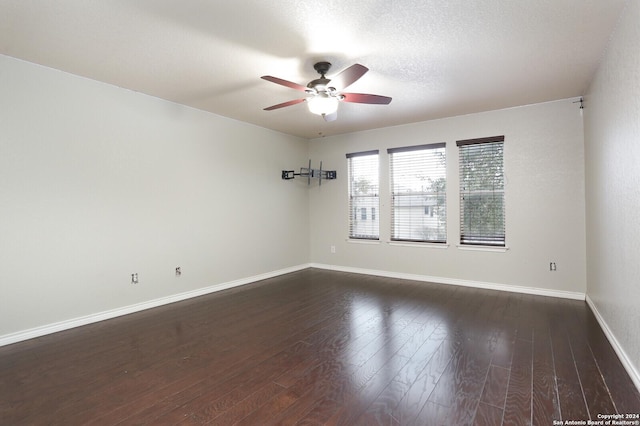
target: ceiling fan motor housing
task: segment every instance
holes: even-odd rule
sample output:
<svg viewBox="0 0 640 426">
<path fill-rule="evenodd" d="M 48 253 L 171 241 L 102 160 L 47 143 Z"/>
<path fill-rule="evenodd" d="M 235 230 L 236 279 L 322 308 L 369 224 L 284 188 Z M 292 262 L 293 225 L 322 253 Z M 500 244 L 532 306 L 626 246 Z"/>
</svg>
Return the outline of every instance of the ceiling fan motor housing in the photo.
<svg viewBox="0 0 640 426">
<path fill-rule="evenodd" d="M 328 72 L 332 65 L 331 63 L 327 62 L 319 62 L 315 64 L 314 65 L 314 69 L 323 77 Z"/>
</svg>

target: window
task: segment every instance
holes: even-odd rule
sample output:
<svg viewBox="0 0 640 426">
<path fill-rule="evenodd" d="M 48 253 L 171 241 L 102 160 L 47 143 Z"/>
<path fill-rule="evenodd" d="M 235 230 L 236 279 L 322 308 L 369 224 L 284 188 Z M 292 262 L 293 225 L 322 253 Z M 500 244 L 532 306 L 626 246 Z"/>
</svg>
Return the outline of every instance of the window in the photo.
<svg viewBox="0 0 640 426">
<path fill-rule="evenodd" d="M 391 195 L 392 200 L 391 221 L 391 240 L 442 243 L 446 243 L 446 162 L 445 143 L 434 144 L 388 149 L 390 165 Z"/>
<path fill-rule="evenodd" d="M 347 154 L 349 187 L 349 238 L 358 239 L 379 239 L 379 222 L 374 210 L 379 209 L 379 196 L 378 192 L 379 184 L 378 150 L 357 153 Z M 367 219 L 367 209 L 371 209 L 372 213 L 371 217 Z"/>
<path fill-rule="evenodd" d="M 467 245 L 505 246 L 505 216 L 503 155 L 504 135 L 486 138 L 456 141 L 459 148 L 460 192 L 460 209 L 461 213 L 460 234 L 460 244 Z"/>
</svg>

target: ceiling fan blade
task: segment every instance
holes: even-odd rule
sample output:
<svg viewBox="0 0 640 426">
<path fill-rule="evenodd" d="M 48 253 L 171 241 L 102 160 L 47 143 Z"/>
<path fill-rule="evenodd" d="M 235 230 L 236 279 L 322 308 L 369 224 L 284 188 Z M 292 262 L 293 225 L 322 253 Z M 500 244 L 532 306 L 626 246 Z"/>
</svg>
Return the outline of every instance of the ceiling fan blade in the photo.
<svg viewBox="0 0 640 426">
<path fill-rule="evenodd" d="M 324 120 L 327 122 L 331 122 L 336 120 L 337 118 L 337 111 L 334 112 L 330 114 L 324 114 L 322 115 Z"/>
<path fill-rule="evenodd" d="M 301 98 L 303 99 L 298 99 L 289 101 L 271 106 L 263 109 L 266 111 L 269 111 L 293 105 L 306 101 L 306 98 Z"/>
<path fill-rule="evenodd" d="M 355 82 L 365 74 L 368 70 L 368 68 L 362 65 L 358 64 L 354 64 L 341 72 L 331 79 L 331 86 L 335 88 L 339 91 L 344 89 L 349 86 Z"/>
<path fill-rule="evenodd" d="M 276 77 L 270 76 L 262 76 L 261 78 L 268 81 L 288 87 L 297 90 L 302 91 L 304 92 L 308 90 L 308 88 L 299 84 L 282 79 Z"/>
<path fill-rule="evenodd" d="M 385 105 L 390 103 L 392 99 L 391 97 L 369 94 L 347 93 L 341 93 L 344 102 L 358 103 L 373 104 L 383 104 Z"/>
</svg>

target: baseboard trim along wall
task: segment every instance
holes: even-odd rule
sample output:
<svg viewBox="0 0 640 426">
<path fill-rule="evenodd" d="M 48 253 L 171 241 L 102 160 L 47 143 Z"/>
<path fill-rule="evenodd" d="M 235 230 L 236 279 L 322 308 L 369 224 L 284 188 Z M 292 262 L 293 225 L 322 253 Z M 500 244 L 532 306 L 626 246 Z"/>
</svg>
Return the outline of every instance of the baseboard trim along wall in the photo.
<svg viewBox="0 0 640 426">
<path fill-rule="evenodd" d="M 637 389 L 640 391 L 640 374 L 631 362 L 630 359 L 620 344 L 602 316 L 599 312 L 596 306 L 590 297 L 587 294 L 586 298 L 586 302 L 590 308 L 603 331 L 617 355 Z"/>
<path fill-rule="evenodd" d="M 464 286 L 485 289 L 528 294 L 578 300 L 585 301 L 585 293 L 554 290 L 531 287 L 483 282 L 468 280 L 440 277 L 375 270 L 357 268 L 323 264 L 313 264 L 312 262 L 311 267 L 336 271 L 379 276 L 383 277 L 403 279 L 441 284 Z"/>
<path fill-rule="evenodd" d="M 2 336 L 0 336 L 0 346 L 3 346 L 38 337 L 110 319 L 185 300 L 228 289 L 283 275 L 305 269 L 311 266 L 307 264 L 304 264 L 258 275 L 218 284 L 190 291 L 148 301 L 111 310 L 46 325 Z"/>
<path fill-rule="evenodd" d="M 611 331 L 589 296 L 579 292 L 573 292 L 500 284 L 431 276 L 332 265 L 311 263 L 296 266 L 202 288 L 111 310 L 59 322 L 5 335 L 0 337 L 0 347 L 26 340 L 90 324 L 201 296 L 220 291 L 299 271 L 309 268 L 315 268 L 343 272 L 435 283 L 439 284 L 456 285 L 486 289 L 579 300 L 586 300 L 587 303 L 636 387 L 640 390 L 640 374 L 635 368 Z"/>
<path fill-rule="evenodd" d="M 311 263 L 296 266 L 198 289 L 111 310 L 46 325 L 6 335 L 0 337 L 0 346 L 7 345 L 93 323 L 118 317 L 208 294 L 240 286 L 294 272 L 309 268 L 314 268 L 344 272 L 436 283 L 529 294 L 580 300 L 585 300 L 585 293 L 544 289 L 449 278 L 358 268 L 333 265 Z M 614 345 L 616 352 L 620 349 Z"/>
</svg>

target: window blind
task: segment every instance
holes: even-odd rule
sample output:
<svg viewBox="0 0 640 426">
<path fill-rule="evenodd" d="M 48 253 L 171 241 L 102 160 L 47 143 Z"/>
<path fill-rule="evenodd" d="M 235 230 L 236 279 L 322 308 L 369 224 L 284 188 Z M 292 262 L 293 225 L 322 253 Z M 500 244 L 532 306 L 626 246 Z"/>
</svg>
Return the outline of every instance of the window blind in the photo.
<svg viewBox="0 0 640 426">
<path fill-rule="evenodd" d="M 423 145 L 388 149 L 390 166 L 391 200 L 391 241 L 405 241 L 446 243 L 446 160 L 445 143 Z"/>
<path fill-rule="evenodd" d="M 349 238 L 358 239 L 379 239 L 379 221 L 377 213 L 379 209 L 379 150 L 347 154 L 349 189 Z"/>
<path fill-rule="evenodd" d="M 505 246 L 505 209 L 504 186 L 504 166 L 503 161 L 504 135 L 485 138 L 456 141 L 459 148 L 460 195 L 460 243 L 464 245 L 472 245 Z"/>
</svg>

